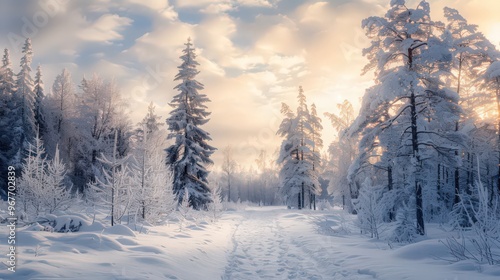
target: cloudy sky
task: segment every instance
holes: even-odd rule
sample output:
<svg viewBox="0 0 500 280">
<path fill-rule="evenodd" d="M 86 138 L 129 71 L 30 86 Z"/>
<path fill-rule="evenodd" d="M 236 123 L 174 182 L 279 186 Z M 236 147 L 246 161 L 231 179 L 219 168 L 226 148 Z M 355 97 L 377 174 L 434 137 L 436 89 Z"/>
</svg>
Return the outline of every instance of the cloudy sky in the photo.
<svg viewBox="0 0 500 280">
<path fill-rule="evenodd" d="M 360 26 L 362 19 L 372 15 L 383 15 L 389 5 L 389 0 L 338 0 L 324 1 L 302 0 L 133 0 L 118 1 L 102 0 L 79 1 L 57 0 L 9 0 L 0 2 L 0 46 L 11 49 L 13 62 L 17 66 L 20 55 L 19 46 L 24 36 L 32 37 L 34 52 L 34 66 L 41 65 L 47 90 L 56 76 L 65 66 L 71 73 L 76 84 L 83 76 L 98 73 L 107 78 L 114 78 L 120 86 L 123 96 L 130 101 L 131 118 L 134 124 L 143 118 L 150 101 L 156 104 L 158 114 L 166 118 L 170 109 L 167 104 L 175 93 L 173 78 L 177 71 L 183 45 L 190 36 L 197 50 L 200 74 L 197 79 L 205 85 L 204 91 L 213 101 L 208 105 L 212 113 L 211 120 L 204 128 L 212 134 L 214 140 L 212 144 L 220 149 L 228 145 L 233 146 L 237 161 L 246 167 L 253 162 L 259 150 L 264 149 L 271 153 L 279 146 L 279 140 L 275 135 L 280 120 L 279 109 L 282 101 L 294 106 L 299 84 L 303 86 L 309 102 L 317 105 L 319 113 L 336 112 L 336 104 L 348 99 L 357 107 L 365 88 L 370 85 L 371 75 L 359 76 L 365 61 L 360 52 L 368 43 Z M 471 23 L 478 24 L 481 31 L 494 43 L 500 45 L 500 21 L 496 12 L 500 11 L 500 2 L 496 0 L 429 0 L 434 19 L 442 19 L 442 7 L 448 6 L 458 9 Z M 325 118 L 324 140 L 327 145 L 333 139 L 333 131 Z M 216 163 L 221 161 L 219 152 L 214 155 Z M 408 5 L 415 6 L 418 1 L 411 0 Z"/>
</svg>

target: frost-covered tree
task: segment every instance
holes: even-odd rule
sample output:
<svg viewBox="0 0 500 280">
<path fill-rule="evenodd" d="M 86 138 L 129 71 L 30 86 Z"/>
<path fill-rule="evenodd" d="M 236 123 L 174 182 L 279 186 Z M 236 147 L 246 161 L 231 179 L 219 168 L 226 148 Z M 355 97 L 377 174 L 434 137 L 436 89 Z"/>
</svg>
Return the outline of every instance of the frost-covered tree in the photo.
<svg viewBox="0 0 500 280">
<path fill-rule="evenodd" d="M 109 157 L 103 154 L 97 159 L 103 164 L 102 171 L 102 175 L 96 177 L 94 182 L 89 183 L 88 188 L 86 191 L 86 196 L 94 203 L 102 205 L 110 209 L 111 226 L 117 224 L 121 224 L 121 220 L 124 215 L 127 214 L 131 205 L 135 183 L 134 177 L 131 168 L 130 157 L 120 157 L 117 150 L 118 138 L 118 132 L 115 130 L 113 153 L 111 157 Z"/>
<path fill-rule="evenodd" d="M 77 99 L 75 92 L 75 86 L 72 80 L 70 72 L 66 69 L 63 69 L 61 73 L 57 75 L 52 87 L 52 91 L 47 101 L 47 106 L 50 113 L 48 115 L 49 136 L 47 138 L 54 144 L 49 148 L 49 152 L 52 152 L 56 142 L 62 149 L 62 155 L 63 159 L 67 160 L 71 159 L 70 154 L 76 144 L 74 140 L 74 135 L 76 134 L 75 127 L 73 122 L 76 116 Z"/>
<path fill-rule="evenodd" d="M 477 91 L 477 71 L 482 68 L 486 64 L 490 63 L 496 52 L 494 45 L 490 43 L 478 29 L 477 25 L 469 24 L 465 18 L 456 10 L 452 8 L 444 7 L 444 14 L 447 23 L 445 31 L 441 37 L 450 47 L 450 51 L 452 55 L 451 68 L 451 75 L 446 76 L 448 79 L 447 84 L 458 93 L 461 99 L 460 103 L 465 111 L 460 120 L 456 122 L 455 130 L 462 129 L 474 120 L 478 118 L 475 108 L 480 107 L 483 102 L 480 91 Z M 473 136 L 465 152 L 463 168 L 466 172 L 460 176 L 459 167 L 455 167 L 454 174 L 454 204 L 458 204 L 461 191 L 465 188 L 473 183 L 473 169 L 474 147 L 480 145 Z M 443 164 L 438 164 L 438 175 L 442 175 L 439 168 Z M 457 156 L 462 152 L 456 151 Z"/>
<path fill-rule="evenodd" d="M 277 150 L 275 155 L 268 156 L 267 152 L 265 150 L 261 150 L 258 155 L 255 161 L 257 165 L 258 171 L 257 177 L 254 183 L 253 182 L 254 188 L 252 188 L 258 192 L 256 199 L 250 198 L 249 200 L 253 202 L 261 202 L 265 205 L 274 205 L 282 202 L 277 195 L 276 188 L 279 184 L 278 172 L 275 158 L 277 157 Z"/>
<path fill-rule="evenodd" d="M 16 103 L 14 97 L 15 89 L 16 91 L 14 77 L 8 49 L 5 49 L 0 70 L 0 170 L 6 171 L 8 166 L 12 161 L 16 162 L 15 156 L 18 151 L 18 146 L 16 143 L 15 131 L 13 128 L 18 120 L 16 114 L 13 113 L 16 111 Z M 7 173 L 3 172 L 0 176 L 0 195 L 7 195 L 7 177 Z"/>
<path fill-rule="evenodd" d="M 296 206 L 300 209 L 305 207 L 305 194 L 319 195 L 320 191 L 320 187 L 318 179 L 318 173 L 314 168 L 313 157 L 312 153 L 314 144 L 311 123 L 311 117 L 307 107 L 306 100 L 302 87 L 299 87 L 299 93 L 298 97 L 299 105 L 295 114 L 287 105 L 283 103 L 281 111 L 284 117 L 277 134 L 284 138 L 281 147 L 277 163 L 281 166 L 280 175 L 280 192 L 283 195 L 288 206 Z M 312 203 L 309 199 L 308 204 Z"/>
<path fill-rule="evenodd" d="M 313 165 L 312 168 L 312 172 L 316 174 L 313 175 L 319 179 L 320 175 L 323 168 L 323 164 L 321 154 L 320 152 L 323 147 L 323 142 L 321 133 L 323 129 L 322 122 L 321 118 L 317 114 L 316 104 L 315 106 L 314 102 L 311 106 L 311 110 L 309 122 L 311 127 L 311 132 L 310 136 L 312 144 L 311 150 L 310 159 Z M 314 208 L 316 211 L 316 193 L 309 192 L 309 198 L 310 202 L 309 209 Z M 318 185 L 311 188 L 317 191 L 319 196 L 321 186 L 320 186 L 318 180 Z"/>
<path fill-rule="evenodd" d="M 80 86 L 82 92 L 79 96 L 77 112 L 75 119 L 74 127 L 76 131 L 74 135 L 74 141 L 80 145 L 75 147 L 75 151 L 71 152 L 73 165 L 72 173 L 73 181 L 81 192 L 88 182 L 94 180 L 95 176 L 99 176 L 102 169 L 102 165 L 98 158 L 102 153 L 110 159 L 114 152 L 114 135 L 117 130 L 117 151 L 119 158 L 128 155 L 131 132 L 129 120 L 126 113 L 127 103 L 122 98 L 117 86 L 114 81 L 106 81 L 102 79 L 95 73 L 91 79 L 84 78 Z"/>
<path fill-rule="evenodd" d="M 41 139 L 37 136 L 33 144 L 29 144 L 28 149 L 28 155 L 24 161 L 20 181 L 17 190 L 23 210 L 25 215 L 37 217 L 41 209 L 41 203 L 37 196 L 40 191 L 42 190 L 45 183 L 46 176 L 45 175 L 45 151 Z"/>
<path fill-rule="evenodd" d="M 23 56 L 22 56 L 20 64 L 20 70 L 16 78 L 16 93 L 15 91 L 16 110 L 17 122 L 12 126 L 16 132 L 17 136 L 15 140 L 14 140 L 20 152 L 27 147 L 30 140 L 35 138 L 37 130 L 36 126 L 34 106 L 35 102 L 34 83 L 31 74 L 31 66 L 33 53 L 32 49 L 31 40 L 27 38 L 22 49 Z"/>
<path fill-rule="evenodd" d="M 46 119 L 45 98 L 44 88 L 42 78 L 41 68 L 42 67 L 38 66 L 35 76 L 34 85 L 35 102 L 34 103 L 34 115 L 36 126 L 38 130 L 39 135 L 44 139 L 48 132 L 47 127 Z"/>
<path fill-rule="evenodd" d="M 4 53 L 2 59 L 2 65 L 0 73 L 1 77 L 0 89 L 0 93 L 3 95 L 11 95 L 15 92 L 16 86 L 16 84 L 14 78 L 14 74 L 12 70 L 12 65 L 10 59 L 10 53 L 8 49 L 4 49 Z"/>
<path fill-rule="evenodd" d="M 197 69 L 196 55 L 189 39 L 181 57 L 182 64 L 178 67 L 179 71 L 174 80 L 180 82 L 175 88 L 180 92 L 172 98 L 170 105 L 173 109 L 166 121 L 170 133 L 167 139 L 174 139 L 175 143 L 166 149 L 167 155 L 167 164 L 172 168 L 174 179 L 174 191 L 180 202 L 184 196 L 185 191 L 189 193 L 189 201 L 191 206 L 195 209 L 204 209 L 211 200 L 210 192 L 207 179 L 209 172 L 206 167 L 214 162 L 209 158 L 216 149 L 208 144 L 211 139 L 210 134 L 199 127 L 209 122 L 208 116 L 210 115 L 205 104 L 211 100 L 204 94 L 198 92 L 203 89 L 203 85 L 195 79 L 196 75 L 200 72 Z"/>
<path fill-rule="evenodd" d="M 156 115 L 155 111 L 155 107 L 152 101 L 148 107 L 148 112 L 147 114 L 139 125 L 137 132 L 139 136 L 139 137 L 143 136 L 146 134 L 148 134 L 159 131 L 159 130 L 164 124 L 164 123 L 160 121 L 161 117 L 161 116 Z"/>
<path fill-rule="evenodd" d="M 494 102 L 497 108 L 497 137 L 498 135 L 497 144 L 497 151 L 500 157 L 500 60 L 498 60 L 491 63 L 482 76 L 485 82 L 483 86 L 487 91 L 491 93 L 495 102 Z M 499 175 L 497 179 L 497 190 L 499 196 L 500 194 L 500 175 Z M 498 174 L 500 174 L 500 160 L 499 156 L 498 169 Z"/>
<path fill-rule="evenodd" d="M 56 148 L 55 153 L 53 158 L 47 162 L 46 171 L 47 178 L 46 183 L 46 189 L 43 196 L 44 200 L 45 207 L 48 209 L 49 213 L 53 213 L 54 211 L 67 208 L 69 205 L 71 198 L 70 190 L 64 184 L 66 176 L 67 170 L 65 165 L 60 157 L 59 147 L 57 145 Z"/>
<path fill-rule="evenodd" d="M 327 113 L 324 115 L 330 119 L 331 123 L 337 134 L 337 139 L 331 143 L 328 150 L 329 154 L 329 168 L 331 171 L 331 176 L 328 188 L 329 194 L 333 194 L 336 201 L 341 202 L 344 208 L 349 212 L 355 211 L 351 200 L 357 198 L 357 189 L 354 183 L 348 181 L 348 173 L 349 167 L 354 159 L 356 152 L 357 139 L 348 135 L 347 130 L 354 120 L 354 110 L 352 105 L 348 100 L 344 100 L 344 102 L 336 105 L 339 111 L 339 114 Z"/>
<path fill-rule="evenodd" d="M 210 214 L 212 221 L 213 222 L 217 222 L 220 218 L 222 214 L 223 208 L 222 198 L 221 189 L 219 185 L 215 184 L 211 187 L 211 191 L 212 201 L 209 205 L 208 210 Z"/>
<path fill-rule="evenodd" d="M 54 158 L 50 160 L 46 160 L 45 152 L 42 141 L 38 135 L 35 136 L 33 144 L 29 144 L 27 157 L 24 159 L 22 172 L 18 188 L 18 194 L 24 213 L 30 218 L 34 218 L 43 212 L 52 213 L 57 210 L 61 210 L 66 209 L 69 205 L 71 197 L 69 192 L 64 184 L 66 171 L 65 165 L 61 160 L 59 156 L 59 152 L 57 148 Z"/>
<path fill-rule="evenodd" d="M 381 217 L 383 217 L 384 206 L 382 202 L 383 190 L 379 187 L 372 186 L 369 178 L 367 177 L 364 181 L 363 186 L 360 190 L 359 197 L 353 201 L 357 214 L 358 221 L 358 225 L 362 233 L 369 233 L 371 238 L 379 239 L 380 235 L 381 228 L 383 225 L 383 221 Z"/>
<path fill-rule="evenodd" d="M 381 145 L 380 136 L 387 135 L 388 139 L 399 137 L 399 145 L 390 145 L 397 148 L 397 156 L 399 160 L 404 158 L 406 163 L 399 166 L 407 169 L 403 172 L 408 175 L 402 185 L 413 189 L 410 197 L 415 208 L 416 227 L 418 234 L 425 235 L 424 218 L 424 186 L 428 185 L 428 171 L 438 154 L 452 165 L 459 164 L 453 152 L 463 143 L 463 136 L 453 129 L 461 111 L 458 102 L 458 95 L 453 91 L 446 88 L 442 81 L 443 77 L 449 74 L 449 65 L 451 58 L 449 46 L 434 34 L 435 28 L 442 28 L 443 24 L 431 20 L 429 3 L 423 1 L 414 9 L 408 8 L 403 0 L 391 1 L 391 7 L 384 17 L 370 17 L 362 21 L 367 34 L 372 41 L 371 46 L 365 49 L 363 53 L 370 60 L 364 71 L 375 70 L 376 84 L 366 92 L 361 107 L 360 114 L 353 125 L 354 131 L 361 131 L 360 153 L 352 168 L 358 171 L 362 161 L 368 160 L 371 153 L 378 152 L 374 147 Z M 381 151 L 387 146 L 382 143 Z"/>
<path fill-rule="evenodd" d="M 136 163 L 131 170 L 134 177 L 133 203 L 132 207 L 141 215 L 142 219 L 153 223 L 157 222 L 162 214 L 170 214 L 175 208 L 177 202 L 173 193 L 171 172 L 165 164 L 165 158 L 162 153 L 167 145 L 164 129 L 160 129 L 163 124 L 157 121 L 161 118 L 155 114 L 153 104 L 149 104 L 147 116 L 139 124 L 140 128 L 136 130 L 136 141 L 132 153 L 135 159 Z"/>
<path fill-rule="evenodd" d="M 233 151 L 231 146 L 227 146 L 222 150 L 223 154 L 223 157 L 222 170 L 226 180 L 227 190 L 227 202 L 231 202 L 231 189 L 232 179 L 236 170 L 237 164 L 235 160 L 234 162 L 233 155 Z"/>
</svg>

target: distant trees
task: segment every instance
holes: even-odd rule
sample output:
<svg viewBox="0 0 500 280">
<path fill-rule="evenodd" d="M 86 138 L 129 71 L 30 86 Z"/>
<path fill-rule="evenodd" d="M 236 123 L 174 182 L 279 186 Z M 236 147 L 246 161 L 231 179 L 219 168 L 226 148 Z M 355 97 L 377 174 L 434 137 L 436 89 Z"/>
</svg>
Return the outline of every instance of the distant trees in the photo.
<svg viewBox="0 0 500 280">
<path fill-rule="evenodd" d="M 126 114 L 127 103 L 122 98 L 115 81 L 106 81 L 95 74 L 91 79 L 83 78 L 80 86 L 81 92 L 78 102 L 77 114 L 76 116 L 74 140 L 68 139 L 80 144 L 73 150 L 67 154 L 72 154 L 74 165 L 72 176 L 75 184 L 81 192 L 84 188 L 86 183 L 92 180 L 95 176 L 99 176 L 102 167 L 97 158 L 102 154 L 110 156 L 114 153 L 114 136 L 116 131 L 117 136 L 116 151 L 118 157 L 122 157 L 128 154 L 130 141 L 131 131 L 129 120 Z"/>
<path fill-rule="evenodd" d="M 114 81 L 106 80 L 95 74 L 90 78 L 84 77 L 78 90 L 73 82 L 70 72 L 65 69 L 57 76 L 50 91 L 46 92 L 43 85 L 41 66 L 37 68 L 34 81 L 31 77 L 32 47 L 28 38 L 23 47 L 19 73 L 15 76 L 11 67 L 9 51 L 5 48 L 0 71 L 0 167 L 6 171 L 8 165 L 15 165 L 21 177 L 19 191 L 23 206 L 31 218 L 41 213 L 52 212 L 63 208 L 61 203 L 74 195 L 83 194 L 84 200 L 109 206 L 112 224 L 120 223 L 123 216 L 132 214 L 137 218 L 153 223 L 176 209 L 178 202 L 178 193 L 187 187 L 186 195 L 180 197 L 189 197 L 189 204 L 196 209 L 207 209 L 214 195 L 208 187 L 206 166 L 213 164 L 209 157 L 216 149 L 207 144 L 210 139 L 210 135 L 198 127 L 208 122 L 209 113 L 204 104 L 210 100 L 198 91 L 204 87 L 194 79 L 197 74 L 195 56 L 191 43 L 187 43 L 182 57 L 183 61 L 176 79 L 181 83 L 176 87 L 180 92 L 172 103 L 175 108 L 167 124 L 172 133 L 168 136 L 155 111 L 152 102 L 144 119 L 134 131 L 127 117 L 127 105 Z M 175 138 L 177 146 L 173 145 L 166 157 L 167 138 Z M 2 180 L 2 197 L 6 194 L 5 189 L 7 180 Z M 176 193 L 172 187 L 174 174 L 177 178 Z M 215 203 L 218 212 L 221 205 Z M 47 149 L 41 144 L 44 139 Z M 177 161 L 166 162 L 176 157 Z"/>
<path fill-rule="evenodd" d="M 226 182 L 227 188 L 227 202 L 231 201 L 231 182 L 235 173 L 237 165 L 233 158 L 233 151 L 231 146 L 227 146 L 222 150 L 223 154 L 223 158 L 222 169 Z"/>
<path fill-rule="evenodd" d="M 16 103 L 14 98 L 15 88 L 15 84 L 13 70 L 12 72 L 10 57 L 8 49 L 5 49 L 2 61 L 2 66 L 0 69 L 0 167 L 2 171 L 6 171 L 8 166 L 13 162 L 19 162 L 19 159 L 15 159 L 19 148 L 15 140 L 15 132 L 12 128 L 14 123 L 15 125 L 18 120 L 15 113 L 17 109 Z M 6 172 L 2 172 L 0 175 L 0 193 L 3 198 L 7 193 L 7 183 Z"/>
<path fill-rule="evenodd" d="M 18 117 L 14 127 L 17 127 L 14 130 L 16 134 L 15 142 L 16 146 L 20 153 L 27 147 L 29 142 L 35 137 L 37 129 L 36 126 L 34 105 L 35 105 L 34 83 L 31 74 L 31 66 L 33 53 L 31 44 L 31 40 L 27 38 L 22 49 L 23 56 L 22 56 L 20 64 L 20 70 L 16 78 L 16 90 L 14 94 L 14 98 L 17 109 L 14 114 Z"/>
<path fill-rule="evenodd" d="M 336 201 L 341 203 L 343 207 L 352 213 L 354 210 L 352 202 L 352 199 L 356 199 L 358 195 L 358 190 L 354 182 L 349 182 L 348 180 L 349 168 L 353 161 L 357 150 L 357 139 L 349 135 L 348 130 L 354 119 L 354 110 L 352 105 L 348 100 L 344 100 L 344 102 L 336 105 L 339 111 L 339 114 L 329 113 L 325 113 L 325 116 L 329 118 L 333 127 L 337 133 L 337 139 L 332 142 L 328 148 L 329 158 L 328 167 L 331 171 L 331 176 L 328 189 L 329 193 L 333 195 Z"/>
<path fill-rule="evenodd" d="M 309 205 L 314 204 L 314 196 L 319 195 L 321 191 L 318 179 L 321 160 L 316 145 L 321 145 L 319 133 L 321 129 L 319 118 L 316 116 L 312 117 L 308 110 L 304 93 L 302 87 L 299 87 L 298 99 L 299 103 L 296 114 L 287 105 L 283 103 L 281 112 L 285 116 L 277 133 L 284 138 L 281 147 L 278 159 L 278 163 L 281 167 L 280 173 L 281 193 L 285 198 L 286 204 L 291 207 L 296 207 L 299 209 L 306 207 L 306 202 Z M 308 201 L 304 200 L 307 194 Z"/>
<path fill-rule="evenodd" d="M 46 142 L 53 143 L 48 148 L 49 153 L 53 155 L 53 150 L 56 144 L 59 144 L 62 150 L 62 156 L 64 160 L 69 161 L 71 158 L 70 154 L 74 150 L 75 146 L 76 125 L 77 103 L 76 89 L 69 72 L 67 69 L 63 69 L 61 73 L 57 75 L 52 87 L 51 94 L 46 99 L 46 107 L 48 112 L 46 117 L 47 131 L 43 136 L 46 140 Z"/>
<path fill-rule="evenodd" d="M 174 88 L 180 91 L 173 98 L 170 105 L 173 109 L 167 119 L 167 126 L 171 133 L 168 135 L 168 139 L 174 139 L 175 143 L 167 149 L 167 163 L 172 169 L 174 180 L 174 191 L 180 202 L 187 191 L 189 199 L 189 204 L 195 209 L 205 209 L 212 199 L 207 179 L 209 172 L 205 167 L 214 163 L 209 157 L 216 149 L 208 144 L 211 139 L 210 134 L 199 127 L 209 122 L 208 116 L 210 115 L 205 104 L 211 100 L 206 95 L 198 92 L 204 88 L 195 78 L 198 73 L 197 67 L 196 56 L 190 40 L 188 41 L 181 57 L 182 63 L 179 67 L 179 71 L 174 80 L 181 82 Z"/>
</svg>

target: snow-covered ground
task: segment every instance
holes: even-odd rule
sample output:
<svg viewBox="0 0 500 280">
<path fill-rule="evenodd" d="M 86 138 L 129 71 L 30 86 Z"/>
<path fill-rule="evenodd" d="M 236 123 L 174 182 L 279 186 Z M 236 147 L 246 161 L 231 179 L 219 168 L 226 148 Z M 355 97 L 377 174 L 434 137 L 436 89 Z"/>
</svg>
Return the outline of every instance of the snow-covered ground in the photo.
<svg viewBox="0 0 500 280">
<path fill-rule="evenodd" d="M 122 224 L 112 228 L 84 227 L 81 232 L 63 233 L 18 229 L 17 271 L 13 273 L 3 269 L 0 273 L 0 279 L 239 279 L 448 279 L 452 280 L 471 279 L 500 279 L 500 267 L 479 265 L 466 261 L 452 264 L 445 260 L 449 257 L 445 247 L 439 242 L 446 234 L 436 226 L 430 225 L 427 239 L 404 246 L 369 239 L 359 235 L 353 224 L 354 217 L 344 214 L 341 210 L 323 211 L 306 211 L 288 210 L 283 207 L 248 207 L 244 210 L 225 212 L 217 223 L 190 222 L 181 227 L 175 223 L 149 228 L 146 234 L 146 227 L 134 232 Z M 2 224 L 0 234 L 5 237 L 8 229 Z M 2 245 L 2 256 L 6 250 L 5 240 Z"/>
</svg>

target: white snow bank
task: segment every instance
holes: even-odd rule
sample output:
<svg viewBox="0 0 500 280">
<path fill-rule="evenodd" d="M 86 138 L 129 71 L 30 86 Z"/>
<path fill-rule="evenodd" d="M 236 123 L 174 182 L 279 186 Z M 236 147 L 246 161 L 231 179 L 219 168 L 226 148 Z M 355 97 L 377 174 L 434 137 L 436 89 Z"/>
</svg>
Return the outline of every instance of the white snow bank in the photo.
<svg viewBox="0 0 500 280">
<path fill-rule="evenodd" d="M 117 235 L 126 236 L 135 237 L 136 235 L 131 229 L 126 226 L 118 224 L 108 228 L 104 229 L 103 233 L 106 234 L 113 234 Z"/>
</svg>

